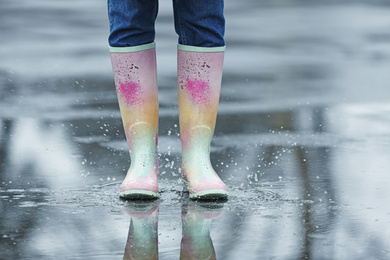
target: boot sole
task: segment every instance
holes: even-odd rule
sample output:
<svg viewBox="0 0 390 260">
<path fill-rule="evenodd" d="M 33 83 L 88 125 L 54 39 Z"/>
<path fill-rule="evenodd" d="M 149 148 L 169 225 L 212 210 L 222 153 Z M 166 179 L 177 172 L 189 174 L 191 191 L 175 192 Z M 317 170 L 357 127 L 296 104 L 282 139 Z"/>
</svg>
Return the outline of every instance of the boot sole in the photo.
<svg viewBox="0 0 390 260">
<path fill-rule="evenodd" d="M 225 199 L 226 199 L 228 195 L 228 192 L 224 190 L 215 189 L 213 190 L 207 190 L 195 193 L 190 193 L 189 197 L 190 199 L 203 200 Z"/>
<path fill-rule="evenodd" d="M 120 198 L 127 199 L 157 199 L 159 196 L 159 194 L 155 192 L 151 191 L 141 190 L 130 190 L 128 191 L 124 191 L 119 193 Z"/>
</svg>

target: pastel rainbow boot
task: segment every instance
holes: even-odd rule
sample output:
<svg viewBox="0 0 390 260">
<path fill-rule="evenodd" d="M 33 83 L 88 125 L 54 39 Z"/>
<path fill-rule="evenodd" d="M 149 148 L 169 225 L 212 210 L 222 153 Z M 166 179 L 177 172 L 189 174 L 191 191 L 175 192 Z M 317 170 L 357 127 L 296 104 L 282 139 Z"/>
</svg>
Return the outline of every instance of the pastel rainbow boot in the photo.
<svg viewBox="0 0 390 260">
<path fill-rule="evenodd" d="M 158 159 L 157 155 L 158 125 L 158 104 L 155 43 L 142 45 L 133 47 L 110 47 L 110 53 L 119 105 L 123 124 L 130 153 L 131 164 L 126 176 L 120 187 L 120 197 L 128 199 L 149 199 L 158 197 Z"/>
<path fill-rule="evenodd" d="M 210 161 L 210 145 L 215 128 L 221 85 L 224 54 L 225 47 L 197 47 L 182 45 L 178 44 L 178 84 L 180 135 L 182 143 L 182 163 L 181 167 L 183 177 L 189 188 L 189 197 L 192 199 L 211 199 L 226 198 L 228 193 L 226 186 L 219 177 L 213 168 Z"/>
</svg>

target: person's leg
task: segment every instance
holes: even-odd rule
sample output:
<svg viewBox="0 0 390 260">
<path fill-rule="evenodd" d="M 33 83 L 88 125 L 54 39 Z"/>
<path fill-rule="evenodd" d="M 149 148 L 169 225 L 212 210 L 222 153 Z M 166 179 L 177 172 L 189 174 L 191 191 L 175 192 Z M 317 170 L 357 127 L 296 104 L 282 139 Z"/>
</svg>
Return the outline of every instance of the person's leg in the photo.
<svg viewBox="0 0 390 260">
<path fill-rule="evenodd" d="M 179 37 L 178 44 L 201 47 L 218 47 L 225 46 L 224 33 L 225 33 L 224 0 L 173 0 L 175 24 L 175 30 Z"/>
<path fill-rule="evenodd" d="M 111 59 L 119 105 L 131 159 L 131 165 L 120 188 L 120 197 L 127 198 L 153 198 L 158 197 L 158 169 L 157 146 L 158 118 L 158 106 L 156 61 L 155 44 L 149 42 L 154 41 L 154 24 L 157 11 L 157 0 L 128 0 L 124 1 L 114 0 L 108 0 L 111 33 L 109 38 Z M 143 14 L 148 16 L 142 17 Z"/>
<path fill-rule="evenodd" d="M 198 0 L 200 1 L 190 0 L 186 1 L 174 0 L 176 30 L 179 34 L 178 57 L 178 76 L 179 110 L 180 132 L 182 144 L 182 173 L 189 186 L 190 198 L 197 199 L 204 199 L 223 198 L 227 196 L 227 188 L 213 168 L 210 161 L 210 144 L 214 132 L 218 107 L 221 85 L 224 54 L 224 30 L 223 1 Z"/>
<path fill-rule="evenodd" d="M 110 32 L 108 40 L 111 47 L 123 47 L 136 46 L 154 42 L 155 38 L 155 22 L 158 11 L 158 0 L 108 0 L 108 13 Z"/>
</svg>

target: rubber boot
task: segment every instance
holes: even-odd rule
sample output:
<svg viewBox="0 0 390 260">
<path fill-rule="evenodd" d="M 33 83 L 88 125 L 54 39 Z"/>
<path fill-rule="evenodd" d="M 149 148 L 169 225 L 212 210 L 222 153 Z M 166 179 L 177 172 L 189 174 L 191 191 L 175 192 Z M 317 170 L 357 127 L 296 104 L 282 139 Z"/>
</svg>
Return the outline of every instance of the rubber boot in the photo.
<svg viewBox="0 0 390 260">
<path fill-rule="evenodd" d="M 190 199 L 209 199 L 226 198 L 228 193 L 226 185 L 222 181 L 216 173 L 211 164 L 210 159 L 210 145 L 215 128 L 221 85 L 224 54 L 224 47 L 217 47 L 209 48 L 178 45 L 178 85 L 180 134 L 182 145 L 182 164 L 181 166 L 183 178 L 188 185 Z"/>
<path fill-rule="evenodd" d="M 155 43 L 131 47 L 110 47 L 110 51 L 115 83 L 122 120 L 130 153 L 131 164 L 126 176 L 120 187 L 120 197 L 128 199 L 145 199 L 158 197 L 158 159 L 157 155 L 158 129 L 158 104 Z"/>
<path fill-rule="evenodd" d="M 142 203 L 132 204 L 128 205 L 126 209 L 127 214 L 131 216 L 130 225 L 123 259 L 128 260 L 132 259 L 137 260 L 149 260 L 158 259 L 158 234 L 157 230 L 158 222 L 158 206 L 157 201 L 149 202 L 142 201 Z"/>
</svg>

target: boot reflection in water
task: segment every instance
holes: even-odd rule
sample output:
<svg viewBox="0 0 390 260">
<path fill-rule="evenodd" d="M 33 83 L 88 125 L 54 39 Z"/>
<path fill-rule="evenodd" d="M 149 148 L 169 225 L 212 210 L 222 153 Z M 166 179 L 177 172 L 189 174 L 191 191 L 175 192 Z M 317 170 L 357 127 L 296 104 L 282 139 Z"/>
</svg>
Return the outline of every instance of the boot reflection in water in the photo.
<svg viewBox="0 0 390 260">
<path fill-rule="evenodd" d="M 158 259 L 158 236 L 157 232 L 158 218 L 158 204 L 151 202 L 146 202 L 129 205 L 126 209 L 127 214 L 131 216 L 129 231 L 125 249 L 125 253 L 123 259 L 128 260 L 151 260 Z"/>
<path fill-rule="evenodd" d="M 179 106 L 180 136 L 182 144 L 182 162 L 181 166 L 183 179 L 188 186 L 191 199 L 215 199 L 228 197 L 227 187 L 212 167 L 210 160 L 210 144 L 214 133 L 220 94 L 225 45 L 224 35 L 225 29 L 224 0 L 173 0 L 175 30 L 178 36 L 177 66 Z M 158 113 L 157 80 L 155 41 L 155 22 L 158 10 L 158 0 L 108 0 L 108 14 L 110 26 L 109 44 L 114 77 L 122 119 L 130 153 L 131 164 L 126 176 L 120 187 L 120 197 L 128 199 L 152 199 L 158 197 L 158 161 L 157 154 Z"/>
<path fill-rule="evenodd" d="M 223 212 L 222 208 L 211 209 L 197 205 L 190 205 L 188 207 L 183 205 L 182 212 L 182 237 L 181 244 L 180 259 L 185 260 L 193 259 L 200 260 L 209 260 L 216 259 L 216 255 L 215 251 L 210 234 L 210 228 L 211 220 L 219 217 Z"/>
</svg>

